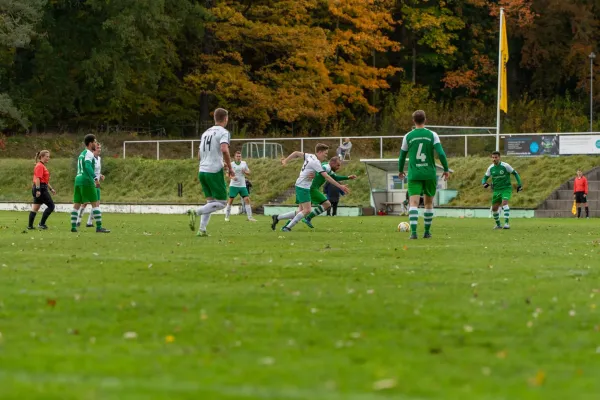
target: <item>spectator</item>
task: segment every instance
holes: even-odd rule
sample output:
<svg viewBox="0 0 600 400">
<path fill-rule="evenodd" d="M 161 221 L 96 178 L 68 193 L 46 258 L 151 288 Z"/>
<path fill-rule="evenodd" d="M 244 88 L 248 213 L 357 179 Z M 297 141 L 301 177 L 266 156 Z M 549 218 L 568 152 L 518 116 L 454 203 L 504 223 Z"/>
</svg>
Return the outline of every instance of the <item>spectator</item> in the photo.
<svg viewBox="0 0 600 400">
<path fill-rule="evenodd" d="M 342 144 L 337 148 L 336 152 L 339 158 L 342 160 L 344 159 L 345 155 L 350 153 L 351 152 L 352 144 L 349 138 L 344 138 Z"/>
<path fill-rule="evenodd" d="M 343 194 L 340 189 L 334 186 L 327 182 L 324 188 L 324 192 L 327 196 L 328 199 L 332 206 L 326 211 L 328 216 L 337 216 L 337 209 L 340 197 L 340 194 L 344 195 Z"/>
</svg>

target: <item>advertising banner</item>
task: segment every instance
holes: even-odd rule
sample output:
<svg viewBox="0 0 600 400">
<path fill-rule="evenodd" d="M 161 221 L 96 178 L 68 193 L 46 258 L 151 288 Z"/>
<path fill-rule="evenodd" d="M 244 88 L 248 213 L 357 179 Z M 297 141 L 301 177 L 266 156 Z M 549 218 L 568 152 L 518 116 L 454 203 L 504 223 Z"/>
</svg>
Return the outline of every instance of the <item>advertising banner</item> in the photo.
<svg viewBox="0 0 600 400">
<path fill-rule="evenodd" d="M 519 156 L 559 155 L 559 136 L 555 135 L 535 135 L 530 136 L 524 136 L 504 137 L 504 144 L 506 155 Z M 560 139 L 561 146 L 563 139 Z"/>
<path fill-rule="evenodd" d="M 560 141 L 560 154 L 563 155 L 588 154 L 600 154 L 600 135 L 563 135 Z"/>
</svg>

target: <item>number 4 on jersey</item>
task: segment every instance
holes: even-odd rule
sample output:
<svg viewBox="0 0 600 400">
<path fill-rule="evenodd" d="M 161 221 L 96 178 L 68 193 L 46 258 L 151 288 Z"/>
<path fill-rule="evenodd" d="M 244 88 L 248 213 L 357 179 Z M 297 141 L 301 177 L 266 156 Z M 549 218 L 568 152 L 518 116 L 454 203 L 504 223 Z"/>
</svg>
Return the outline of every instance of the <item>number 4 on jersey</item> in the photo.
<svg viewBox="0 0 600 400">
<path fill-rule="evenodd" d="M 423 143 L 420 143 L 418 148 L 416 158 L 422 162 L 426 162 L 427 158 L 426 154 L 422 153 Z"/>
</svg>

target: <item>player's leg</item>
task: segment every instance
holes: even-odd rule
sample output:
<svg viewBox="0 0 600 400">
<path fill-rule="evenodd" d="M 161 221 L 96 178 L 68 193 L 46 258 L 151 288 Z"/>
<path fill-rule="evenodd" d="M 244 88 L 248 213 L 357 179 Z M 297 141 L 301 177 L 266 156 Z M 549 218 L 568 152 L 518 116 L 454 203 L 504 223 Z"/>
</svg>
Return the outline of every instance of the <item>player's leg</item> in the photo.
<svg viewBox="0 0 600 400">
<path fill-rule="evenodd" d="M 77 224 L 75 225 L 78 227 L 80 226 L 83 215 L 85 211 L 85 209 L 87 205 L 87 203 L 83 204 L 82 204 L 78 212 Z"/>
<path fill-rule="evenodd" d="M 310 189 L 310 195 L 312 204 L 317 206 L 302 220 L 305 224 L 311 228 L 315 228 L 312 226 L 311 219 L 315 217 L 320 215 L 331 207 L 331 203 L 329 202 L 327 198 L 320 190 L 316 189 Z"/>
<path fill-rule="evenodd" d="M 242 196 L 243 202 L 247 217 L 247 220 L 251 222 L 257 222 L 257 220 L 253 217 L 250 198 L 246 188 L 242 188 L 245 192 L 246 193 L 242 193 Z"/>
<path fill-rule="evenodd" d="M 38 211 L 42 204 L 39 197 L 36 197 L 36 191 L 35 187 L 32 187 L 32 192 L 33 200 L 32 209 L 29 214 L 29 218 L 28 225 L 27 229 L 31 229 L 30 230 L 34 229 L 34 228 L 33 224 Z"/>
<path fill-rule="evenodd" d="M 233 201 L 237 195 L 237 191 L 236 188 L 230 186 L 229 189 L 229 196 L 225 210 L 225 221 L 229 223 L 230 218 L 231 208 Z"/>
<path fill-rule="evenodd" d="M 110 233 L 110 230 L 103 227 L 102 213 L 100 207 L 100 202 L 98 196 L 98 191 L 96 187 L 92 186 L 88 186 L 83 188 L 84 194 L 84 201 L 89 202 L 92 208 L 91 212 L 96 225 L 96 233 Z"/>
<path fill-rule="evenodd" d="M 296 197 L 296 202 L 299 206 L 298 210 L 296 214 L 282 229 L 282 231 L 290 231 L 292 227 L 296 225 L 304 216 L 309 214 L 311 210 L 311 202 L 310 189 L 301 188 L 297 186 L 295 187 Z"/>
<path fill-rule="evenodd" d="M 71 232 L 77 232 L 77 220 L 79 212 L 80 206 L 84 203 L 82 190 L 83 186 L 75 185 L 74 189 L 73 206 L 70 217 L 71 219 Z"/>
<path fill-rule="evenodd" d="M 589 219 L 589 209 L 587 199 L 588 198 L 584 197 L 584 201 L 583 203 L 585 207 L 586 219 Z"/>
<path fill-rule="evenodd" d="M 437 186 L 437 180 L 432 179 L 424 182 L 423 195 L 424 193 L 424 226 L 425 230 L 423 238 L 431 238 L 431 226 L 433 221 L 434 215 L 434 208 L 433 203 L 436 192 Z"/>
<path fill-rule="evenodd" d="M 409 205 L 409 221 L 411 229 L 411 234 L 410 239 L 417 239 L 418 213 L 418 208 L 421 198 L 421 194 L 424 188 L 424 181 L 417 180 L 413 180 L 408 182 Z"/>
<path fill-rule="evenodd" d="M 492 214 L 495 221 L 495 224 L 494 229 L 502 229 L 502 227 L 500 221 L 500 215 L 499 210 L 502 203 L 501 194 L 499 193 L 494 193 L 492 199 Z"/>
<path fill-rule="evenodd" d="M 46 222 L 50 215 L 55 209 L 55 205 L 48 189 L 46 189 L 42 194 L 41 196 L 40 196 L 43 202 L 46 206 L 47 207 L 43 214 L 39 224 L 38 227 L 41 229 L 47 229 Z"/>
<path fill-rule="evenodd" d="M 209 199 L 207 196 L 207 204 L 203 207 L 199 208 L 197 212 L 202 209 L 200 226 L 196 236 L 208 236 L 206 230 L 212 213 L 220 210 L 226 208 L 226 201 L 228 197 L 226 185 L 222 170 L 216 173 L 202 173 L 204 182 L 208 187 L 208 191 L 213 195 Z"/>
<path fill-rule="evenodd" d="M 331 202 L 331 205 L 333 212 L 332 211 L 332 216 L 337 216 L 338 201 L 333 201 L 335 202 Z"/>
<path fill-rule="evenodd" d="M 510 229 L 509 218 L 510 220 L 510 211 L 509 202 L 511 198 L 512 192 L 512 188 L 511 188 L 504 190 L 502 193 L 502 205 L 505 223 L 503 228 L 506 229 Z"/>
<path fill-rule="evenodd" d="M 576 192 L 575 195 L 576 208 L 577 210 L 576 218 L 580 218 L 581 216 L 582 199 L 581 192 Z"/>
<path fill-rule="evenodd" d="M 94 217 L 93 212 L 90 212 L 86 225 L 86 227 L 93 227 L 94 225 Z M 101 192 L 100 193 L 100 188 L 96 188 L 96 189 L 98 196 L 98 200 L 99 204 L 101 200 L 100 198 Z M 83 212 L 79 214 L 83 215 Z"/>
</svg>

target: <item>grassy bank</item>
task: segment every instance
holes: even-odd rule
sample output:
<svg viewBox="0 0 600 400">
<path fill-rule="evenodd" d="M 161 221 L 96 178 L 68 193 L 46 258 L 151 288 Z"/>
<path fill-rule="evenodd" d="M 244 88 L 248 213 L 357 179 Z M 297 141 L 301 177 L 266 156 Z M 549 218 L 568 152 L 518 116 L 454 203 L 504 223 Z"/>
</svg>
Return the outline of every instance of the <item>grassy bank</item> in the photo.
<svg viewBox="0 0 600 400">
<path fill-rule="evenodd" d="M 103 170 L 106 180 L 103 184 L 103 201 L 108 202 L 126 202 L 145 203 L 160 202 L 183 203 L 196 203 L 204 201 L 197 179 L 197 162 L 193 160 L 163 160 L 159 161 L 137 158 L 120 159 L 103 158 Z M 554 158 L 504 158 L 519 171 L 523 179 L 525 191 L 514 196 L 511 204 L 516 207 L 534 207 L 545 199 L 554 189 L 574 175 L 577 168 L 587 170 L 597 165 L 598 158 L 583 156 Z M 448 186 L 459 191 L 459 196 L 450 204 L 454 206 L 488 206 L 491 192 L 481 189 L 480 181 L 490 162 L 488 157 L 451 158 L 450 165 L 454 172 Z M 263 204 L 283 193 L 294 185 L 300 165 L 299 160 L 283 169 L 278 160 L 266 159 L 248 159 L 252 173 L 253 190 L 252 194 L 254 205 Z M 1 159 L 0 164 L 0 201 L 29 201 L 33 161 L 18 159 Z M 52 184 L 58 192 L 54 199 L 61 202 L 71 202 L 75 169 L 74 159 L 51 159 L 49 166 Z M 364 165 L 357 160 L 345 164 L 340 173 L 346 175 L 355 174 L 359 176 L 359 180 L 349 183 L 353 192 L 340 200 L 342 205 L 369 205 L 369 184 Z M 184 189 L 183 197 L 177 197 L 177 183 L 183 183 Z M 290 204 L 294 201 L 293 195 L 284 202 Z"/>
</svg>

